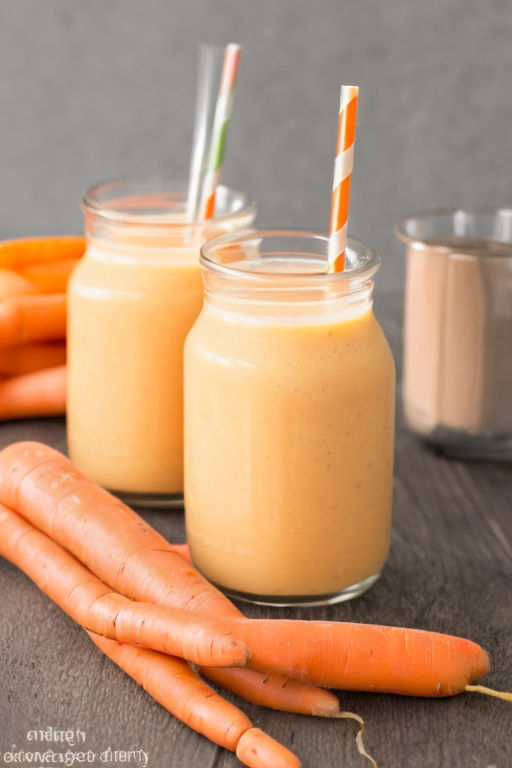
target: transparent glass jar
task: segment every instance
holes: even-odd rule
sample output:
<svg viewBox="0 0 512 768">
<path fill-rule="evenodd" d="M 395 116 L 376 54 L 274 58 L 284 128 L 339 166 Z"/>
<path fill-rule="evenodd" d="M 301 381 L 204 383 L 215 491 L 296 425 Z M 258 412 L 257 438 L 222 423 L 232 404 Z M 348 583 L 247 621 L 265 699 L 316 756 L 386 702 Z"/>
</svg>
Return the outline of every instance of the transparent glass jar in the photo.
<svg viewBox="0 0 512 768">
<path fill-rule="evenodd" d="M 88 191 L 83 202 L 87 251 L 71 278 L 68 294 L 68 446 L 72 462 L 101 485 L 122 496 L 129 503 L 164 507 L 182 504 L 183 484 L 183 345 L 188 332 L 202 307 L 202 286 L 198 249 L 209 237 L 250 225 L 255 214 L 253 201 L 243 193 L 224 187 L 218 188 L 216 219 L 188 224 L 185 219 L 186 184 L 163 179 L 107 182 Z"/>
<path fill-rule="evenodd" d="M 326 274 L 328 239 L 311 233 L 250 231 L 220 237 L 205 244 L 201 251 L 205 296 L 203 309 L 188 336 L 185 349 L 185 499 L 187 538 L 194 563 L 206 577 L 235 598 L 271 605 L 318 605 L 346 600 L 361 594 L 377 580 L 387 556 L 390 536 L 394 437 L 394 366 L 389 347 L 372 310 L 373 277 L 380 263 L 375 253 L 361 243 L 349 239 L 346 270 L 339 274 Z"/>
<path fill-rule="evenodd" d="M 406 420 L 410 429 L 446 453 L 462 458 L 511 460 L 512 456 L 512 209 L 443 210 L 409 218 L 396 224 L 395 233 L 406 245 L 403 400 Z"/>
</svg>

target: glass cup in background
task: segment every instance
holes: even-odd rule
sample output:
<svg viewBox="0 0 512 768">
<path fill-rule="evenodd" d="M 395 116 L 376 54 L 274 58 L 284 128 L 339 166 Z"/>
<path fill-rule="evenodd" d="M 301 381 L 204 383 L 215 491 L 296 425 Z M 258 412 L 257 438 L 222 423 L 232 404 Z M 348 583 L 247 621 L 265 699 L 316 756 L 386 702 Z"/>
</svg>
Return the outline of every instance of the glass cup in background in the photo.
<svg viewBox="0 0 512 768">
<path fill-rule="evenodd" d="M 254 202 L 246 194 L 223 186 L 217 189 L 215 220 L 190 223 L 185 221 L 186 184 L 162 179 L 111 182 L 91 188 L 83 201 L 87 250 L 70 281 L 68 296 L 68 443 L 71 460 L 96 482 L 122 496 L 128 503 L 163 507 L 182 504 L 183 484 L 183 347 L 186 335 L 200 311 L 203 299 L 199 248 L 209 237 L 251 225 L 255 214 Z"/>
<path fill-rule="evenodd" d="M 211 581 L 236 598 L 271 605 L 319 605 L 346 600 L 361 594 L 377 580 L 387 557 L 390 538 L 394 435 L 394 366 L 389 347 L 372 310 L 373 277 L 381 263 L 375 253 L 361 243 L 349 239 L 345 272 L 326 275 L 328 238 L 310 233 L 249 231 L 222 236 L 205 244 L 201 250 L 205 295 L 203 309 L 187 338 L 185 353 L 185 494 L 187 538 L 194 564 Z"/>
<path fill-rule="evenodd" d="M 410 429 L 447 453 L 464 458 L 512 459 L 512 209 L 482 209 L 469 210 L 454 209 L 430 213 L 406 219 L 396 224 L 395 233 L 407 246 L 405 299 L 403 399 L 406 421 Z"/>
</svg>

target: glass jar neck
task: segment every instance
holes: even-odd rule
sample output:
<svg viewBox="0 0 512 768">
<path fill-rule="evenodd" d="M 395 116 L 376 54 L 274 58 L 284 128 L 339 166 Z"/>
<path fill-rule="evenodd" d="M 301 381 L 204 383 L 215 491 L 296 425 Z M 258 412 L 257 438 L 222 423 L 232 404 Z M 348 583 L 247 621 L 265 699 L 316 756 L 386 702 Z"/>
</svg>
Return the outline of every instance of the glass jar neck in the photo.
<svg viewBox="0 0 512 768">
<path fill-rule="evenodd" d="M 375 253 L 357 241 L 349 240 L 345 251 L 346 267 L 342 273 L 326 273 L 329 239 L 315 233 L 249 230 L 245 232 L 228 234 L 207 242 L 201 249 L 201 261 L 205 293 L 205 305 L 213 311 L 222 312 L 227 316 L 254 323 L 271 321 L 287 324 L 323 322 L 339 319 L 351 319 L 370 311 L 372 307 L 373 277 L 381 263 Z"/>
<path fill-rule="evenodd" d="M 205 306 L 214 312 L 223 314 L 224 318 L 253 324 L 273 322 L 286 325 L 293 325 L 299 323 L 320 323 L 353 319 L 370 311 L 373 304 L 373 281 L 369 280 L 348 290 L 341 290 L 326 279 L 325 284 L 321 285 L 304 283 L 300 286 L 290 285 L 276 277 L 272 284 L 248 285 L 242 280 L 221 278 L 204 269 L 203 274 Z"/>
<path fill-rule="evenodd" d="M 94 243 L 122 248 L 124 256 L 130 256 L 130 245 L 136 250 L 141 247 L 150 249 L 187 248 L 199 249 L 204 242 L 223 233 L 250 226 L 254 218 L 255 208 L 252 199 L 243 193 L 221 185 L 217 190 L 215 218 L 209 220 L 187 222 L 186 213 L 187 190 L 184 183 L 163 179 L 120 181 L 99 185 L 88 191 L 83 201 L 83 207 L 86 237 Z"/>
</svg>

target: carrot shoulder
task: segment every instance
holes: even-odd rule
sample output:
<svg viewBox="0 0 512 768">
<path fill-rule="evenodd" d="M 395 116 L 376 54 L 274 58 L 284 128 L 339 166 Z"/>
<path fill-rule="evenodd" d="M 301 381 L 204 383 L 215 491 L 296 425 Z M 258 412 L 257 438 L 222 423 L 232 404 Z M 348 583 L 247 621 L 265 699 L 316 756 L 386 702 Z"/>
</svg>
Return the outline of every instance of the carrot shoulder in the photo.
<svg viewBox="0 0 512 768">
<path fill-rule="evenodd" d="M 36 341 L 44 341 L 60 339 L 66 339 L 66 294 L 55 294 L 49 295 L 35 294 L 13 297 L 0 302 L 0 347 L 10 347 L 20 344 Z"/>
<path fill-rule="evenodd" d="M 58 366 L 58 367 L 37 371 L 8 379 L 0 383 L 0 420 L 16 419 L 20 418 L 61 415 L 65 412 L 66 396 L 66 366 Z"/>
<path fill-rule="evenodd" d="M 107 656 L 145 689 L 161 705 L 190 727 L 224 748 L 235 751 L 242 762 L 251 768 L 300 768 L 301 764 L 298 758 L 286 748 L 262 732 L 257 733 L 250 720 L 234 706 L 217 694 L 199 678 L 186 662 L 149 650 L 109 640 L 89 633 L 92 640 Z"/>
</svg>

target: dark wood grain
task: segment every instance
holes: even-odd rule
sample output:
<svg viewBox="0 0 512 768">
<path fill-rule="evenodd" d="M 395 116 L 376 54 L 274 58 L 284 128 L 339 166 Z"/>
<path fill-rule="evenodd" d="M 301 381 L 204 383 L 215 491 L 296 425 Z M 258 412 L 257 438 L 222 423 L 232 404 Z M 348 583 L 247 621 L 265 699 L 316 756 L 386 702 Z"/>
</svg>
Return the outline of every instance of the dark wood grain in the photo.
<svg viewBox="0 0 512 768">
<path fill-rule="evenodd" d="M 310 617 L 417 626 L 471 637 L 490 651 L 493 668 L 486 684 L 503 689 L 512 689 L 512 466 L 451 461 L 430 451 L 404 429 L 398 415 L 395 480 L 393 544 L 381 582 L 359 600 L 339 606 L 312 610 L 279 610 L 279 616 Z M 46 726 L 80 729 L 88 734 L 84 748 L 99 752 L 107 748 L 146 750 L 151 768 L 230 768 L 239 764 L 234 756 L 215 747 L 171 717 L 93 647 L 88 638 L 20 573 L 5 562 L 0 562 L 0 694 L 0 765 L 11 745 L 27 746 L 26 731 Z M 512 707 L 508 704 L 473 694 L 436 701 L 340 692 L 343 707 L 360 713 L 367 722 L 366 744 L 383 768 L 492 768 L 510 767 Z M 242 703 L 242 707 L 256 723 L 300 754 L 305 768 L 354 768 L 368 764 L 355 751 L 355 725 L 347 721 L 330 722 L 273 712 Z M 9 423 L 0 427 L 0 446 L 21 439 L 38 439 L 63 449 L 65 445 L 64 423 L 60 420 Z M 401 313 L 398 296 L 387 296 L 381 299 L 378 311 L 399 365 Z M 166 536 L 182 542 L 184 533 L 181 513 L 152 513 L 144 516 Z M 251 608 L 246 611 L 253 616 L 277 615 L 271 609 Z"/>
</svg>

